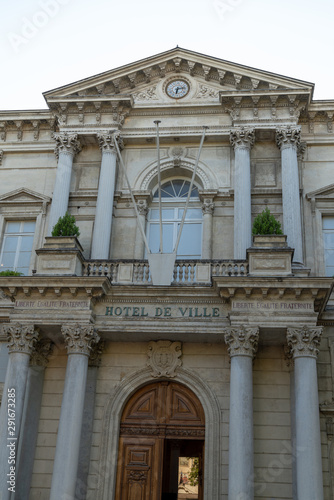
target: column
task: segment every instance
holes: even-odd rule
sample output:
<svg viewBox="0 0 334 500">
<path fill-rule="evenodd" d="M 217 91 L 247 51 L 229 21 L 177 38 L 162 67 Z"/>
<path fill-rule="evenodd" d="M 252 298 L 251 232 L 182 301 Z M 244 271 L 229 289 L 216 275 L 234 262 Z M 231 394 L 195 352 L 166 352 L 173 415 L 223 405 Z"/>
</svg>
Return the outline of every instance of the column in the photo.
<svg viewBox="0 0 334 500">
<path fill-rule="evenodd" d="M 111 231 L 112 227 L 113 206 L 115 187 L 117 152 L 114 145 L 113 138 L 114 136 L 111 132 L 97 135 L 100 148 L 102 151 L 102 157 L 99 181 L 99 185 L 94 226 L 92 242 L 91 259 L 109 259 Z"/>
<path fill-rule="evenodd" d="M 48 235 L 51 235 L 52 229 L 60 217 L 64 216 L 68 208 L 68 202 L 69 198 L 71 177 L 73 161 L 74 157 L 81 149 L 77 134 L 59 133 L 55 133 L 53 136 L 57 143 L 55 153 L 58 159 L 58 163 L 51 207 L 49 220 Z"/>
<path fill-rule="evenodd" d="M 41 339 L 36 343 L 35 348 L 31 356 L 27 379 L 26 391 L 24 405 L 22 424 L 20 442 L 18 453 L 18 478 L 16 492 L 17 497 L 21 500 L 29 500 L 30 488 L 33 469 L 38 430 L 43 390 L 45 369 L 48 363 L 50 354 L 52 353 L 53 343 L 48 339 Z"/>
<path fill-rule="evenodd" d="M 322 327 L 300 327 L 287 329 L 287 341 L 292 353 L 294 360 L 295 394 L 296 444 L 295 450 L 296 456 L 297 500 L 323 500 L 322 460 L 321 453 L 320 423 L 318 394 L 317 371 L 316 361 L 322 332 Z"/>
<path fill-rule="evenodd" d="M 23 412 L 29 361 L 34 345 L 38 338 L 38 334 L 35 330 L 34 325 L 23 325 L 15 322 L 15 324 L 3 325 L 3 331 L 8 337 L 9 360 L 8 364 L 0 413 L 0 496 L 1 500 L 8 500 L 16 489 L 17 483 L 17 461 L 18 441 L 20 434 L 21 424 Z"/>
<path fill-rule="evenodd" d="M 297 153 L 297 149 L 300 143 L 300 128 L 285 127 L 276 130 L 276 142 L 281 151 L 282 179 L 283 218 L 283 226 L 284 232 L 287 236 L 288 245 L 294 249 L 293 261 L 302 264 L 303 262 L 302 236 L 301 219 L 299 179 Z"/>
<path fill-rule="evenodd" d="M 100 342 L 94 345 L 89 357 L 86 389 L 80 445 L 78 470 L 77 475 L 76 492 L 75 499 L 85 499 L 87 494 L 87 483 L 89 471 L 91 446 L 92 440 L 94 418 L 96 387 L 98 372 L 104 347 L 104 342 Z"/>
<path fill-rule="evenodd" d="M 62 333 L 65 339 L 68 356 L 63 397 L 60 416 L 53 472 L 50 495 L 50 500 L 74 500 L 77 478 L 80 444 L 86 385 L 88 361 L 92 344 L 97 343 L 99 338 L 94 329 L 93 325 L 86 325 L 75 324 L 62 326 Z"/>
<path fill-rule="evenodd" d="M 230 141 L 235 151 L 234 197 L 234 259 L 246 259 L 246 249 L 252 246 L 252 231 L 251 208 L 251 184 L 250 161 L 250 151 L 254 143 L 255 135 L 253 129 L 247 129 L 241 127 L 230 132 Z"/>
<path fill-rule="evenodd" d="M 203 219 L 203 226 L 202 249 L 202 259 L 212 260 L 212 243 L 213 221 L 214 204 L 212 198 L 205 198 L 202 205 Z"/>
<path fill-rule="evenodd" d="M 137 207 L 139 215 L 139 221 L 136 221 L 136 232 L 135 239 L 134 258 L 139 260 L 144 259 L 145 249 L 145 245 L 142 234 L 139 227 L 139 223 L 141 223 L 145 233 L 148 210 L 148 205 L 147 200 L 139 199 L 137 202 Z"/>
<path fill-rule="evenodd" d="M 253 358 L 257 350 L 259 334 L 259 329 L 255 327 L 238 326 L 224 329 L 225 339 L 231 359 L 230 386 L 229 444 L 229 475 L 228 500 L 253 500 L 254 496 L 253 473 L 253 394 L 252 368 Z"/>
</svg>

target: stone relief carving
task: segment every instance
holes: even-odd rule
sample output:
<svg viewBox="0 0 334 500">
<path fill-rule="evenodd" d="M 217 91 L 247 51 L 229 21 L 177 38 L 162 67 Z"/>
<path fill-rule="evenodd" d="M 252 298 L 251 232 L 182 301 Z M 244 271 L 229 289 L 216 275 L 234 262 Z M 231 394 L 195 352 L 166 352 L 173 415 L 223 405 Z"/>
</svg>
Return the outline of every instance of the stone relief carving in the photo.
<svg viewBox="0 0 334 500">
<path fill-rule="evenodd" d="M 239 355 L 245 356 L 254 357 L 257 351 L 258 346 L 259 334 L 259 327 L 251 327 L 241 326 L 239 327 L 229 327 L 223 329 L 224 333 L 225 342 L 228 347 L 228 352 L 231 357 Z"/>
<path fill-rule="evenodd" d="M 99 341 L 92 346 L 90 353 L 88 364 L 91 367 L 99 367 L 101 363 L 101 360 L 102 356 L 105 346 L 105 342 L 103 341 Z"/>
<path fill-rule="evenodd" d="M 170 152 L 173 158 L 174 167 L 175 166 L 180 166 L 181 164 L 181 160 L 185 155 L 185 149 L 179 146 L 180 147 L 175 147 L 170 149 L 172 150 Z"/>
<path fill-rule="evenodd" d="M 139 215 L 143 215 L 145 217 L 147 216 L 149 208 L 146 200 L 139 200 L 137 203 L 137 208 Z"/>
<path fill-rule="evenodd" d="M 71 325 L 64 325 L 60 328 L 65 339 L 66 346 L 68 354 L 80 354 L 88 356 L 90 355 L 92 349 L 92 345 L 98 342 L 100 338 L 96 332 L 93 325 L 86 325 L 75 324 Z"/>
<path fill-rule="evenodd" d="M 38 338 L 38 333 L 33 325 L 23 325 L 19 323 L 15 323 L 13 324 L 7 324 L 3 325 L 2 329 L 4 334 L 7 335 L 8 343 L 8 347 L 9 353 L 24 353 L 30 355 L 33 350 Z"/>
<path fill-rule="evenodd" d="M 202 205 L 202 209 L 203 215 L 206 214 L 214 215 L 213 214 L 215 206 L 213 201 L 211 200 L 213 199 L 204 199 L 204 201 Z"/>
<path fill-rule="evenodd" d="M 290 349 L 294 358 L 299 357 L 312 357 L 317 358 L 319 350 L 318 348 L 320 344 L 323 327 L 309 327 L 305 325 L 301 327 L 293 327 L 287 328 L 287 342 Z"/>
<path fill-rule="evenodd" d="M 158 100 L 158 97 L 156 92 L 157 90 L 157 86 L 155 85 L 151 87 L 140 92 L 137 92 L 133 94 L 133 96 L 134 100 L 138 102 L 141 101 L 147 101 Z"/>
<path fill-rule="evenodd" d="M 97 137 L 100 149 L 104 152 L 116 152 L 115 146 L 114 143 L 114 139 L 116 139 L 120 149 L 124 148 L 123 147 L 123 141 L 119 131 L 115 130 L 107 132 L 104 133 L 98 134 L 97 133 Z"/>
<path fill-rule="evenodd" d="M 2 165 L 3 155 L 3 150 L 0 150 L 0 165 Z"/>
<path fill-rule="evenodd" d="M 230 131 L 230 142 L 234 149 L 239 148 L 244 148 L 251 149 L 254 144 L 255 138 L 255 136 L 254 129 L 247 129 L 243 127 L 239 127 L 241 128 L 237 128 Z"/>
<path fill-rule="evenodd" d="M 178 367 L 182 366 L 182 362 L 180 358 L 182 355 L 181 342 L 161 341 L 153 342 L 149 342 L 147 354 L 148 356 L 147 366 L 151 367 L 152 371 L 151 375 L 154 377 L 159 377 L 163 376 L 171 378 L 176 376 L 176 371 Z"/>
<path fill-rule="evenodd" d="M 67 133 L 53 133 L 52 137 L 56 142 L 55 154 L 58 160 L 60 153 L 69 154 L 74 156 L 82 150 L 81 145 L 78 139 L 78 134 L 71 134 Z"/>
<path fill-rule="evenodd" d="M 208 99 L 212 98 L 217 99 L 219 96 L 219 90 L 209 87 L 205 85 L 200 85 L 199 88 L 199 90 L 196 95 L 196 98 Z"/>
<path fill-rule="evenodd" d="M 32 366 L 39 366 L 46 367 L 48 363 L 49 358 L 53 351 L 54 345 L 52 341 L 48 339 L 40 339 L 36 344 L 34 350 L 31 355 L 30 364 Z"/>
</svg>

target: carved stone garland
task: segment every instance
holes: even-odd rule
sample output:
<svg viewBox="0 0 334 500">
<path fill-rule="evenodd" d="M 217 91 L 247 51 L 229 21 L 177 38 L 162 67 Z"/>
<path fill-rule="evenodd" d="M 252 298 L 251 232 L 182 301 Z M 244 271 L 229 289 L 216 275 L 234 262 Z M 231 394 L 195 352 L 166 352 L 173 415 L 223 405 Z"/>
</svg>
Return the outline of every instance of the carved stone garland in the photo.
<svg viewBox="0 0 334 500">
<path fill-rule="evenodd" d="M 251 327 L 241 326 L 239 327 L 231 327 L 223 329 L 224 333 L 225 343 L 227 344 L 230 357 L 241 355 L 244 356 L 254 357 L 257 351 L 258 346 L 259 334 L 259 327 Z"/>
<path fill-rule="evenodd" d="M 19 323 L 15 323 L 13 324 L 3 325 L 3 333 L 7 335 L 8 343 L 8 347 L 9 353 L 24 353 L 30 355 L 33 350 L 38 338 L 38 333 L 35 329 L 34 325 L 23 325 Z"/>
<path fill-rule="evenodd" d="M 293 355 L 293 358 L 302 357 L 312 357 L 317 358 L 319 350 L 318 348 L 320 344 L 323 327 L 309 327 L 305 325 L 301 327 L 291 327 L 287 329 L 287 342 L 290 349 Z"/>
<path fill-rule="evenodd" d="M 176 376 L 176 371 L 178 367 L 182 366 L 182 362 L 180 358 L 182 355 L 182 346 L 181 342 L 174 342 L 161 340 L 156 342 L 153 341 L 149 343 L 147 353 L 148 357 L 147 366 L 152 367 L 152 377 L 166 377 L 171 378 Z"/>
<path fill-rule="evenodd" d="M 80 354 L 89 356 L 92 349 L 92 345 L 98 342 L 100 338 L 96 332 L 93 325 L 86 325 L 75 324 L 71 325 L 62 326 L 61 330 L 64 337 L 68 354 Z"/>
</svg>

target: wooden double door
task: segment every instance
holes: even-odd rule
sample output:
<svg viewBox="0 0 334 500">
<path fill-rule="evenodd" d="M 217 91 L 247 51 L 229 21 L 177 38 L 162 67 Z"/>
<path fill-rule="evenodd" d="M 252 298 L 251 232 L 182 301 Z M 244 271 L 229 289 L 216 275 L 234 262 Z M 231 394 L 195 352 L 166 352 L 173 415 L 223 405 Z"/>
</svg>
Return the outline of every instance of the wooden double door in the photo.
<svg viewBox="0 0 334 500">
<path fill-rule="evenodd" d="M 177 500 L 184 499 L 203 500 L 203 478 L 205 425 L 204 412 L 200 402 L 193 392 L 183 385 L 174 382 L 163 381 L 145 386 L 133 395 L 125 406 L 121 420 L 116 493 L 116 500 Z M 196 464 L 197 478 L 198 485 L 194 494 L 194 488 L 181 485 L 185 475 L 180 468 L 180 462 L 188 459 Z"/>
</svg>

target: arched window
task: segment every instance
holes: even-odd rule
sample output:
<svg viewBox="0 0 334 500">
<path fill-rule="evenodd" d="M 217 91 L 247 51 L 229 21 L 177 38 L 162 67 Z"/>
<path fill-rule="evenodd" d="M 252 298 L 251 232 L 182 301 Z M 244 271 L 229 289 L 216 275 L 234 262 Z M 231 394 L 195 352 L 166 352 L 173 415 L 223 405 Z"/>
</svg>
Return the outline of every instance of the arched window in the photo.
<svg viewBox="0 0 334 500">
<path fill-rule="evenodd" d="M 163 184 L 161 188 L 162 206 L 163 234 L 163 253 L 171 253 L 174 249 L 177 238 L 190 185 L 189 181 L 178 179 L 176 180 L 171 180 Z M 202 213 L 197 186 L 193 186 L 191 194 L 189 206 L 187 212 L 177 253 L 177 258 L 182 259 L 200 259 L 202 254 Z M 159 252 L 160 233 L 158 200 L 159 196 L 158 189 L 156 189 L 149 212 L 148 219 L 148 239 L 150 248 L 152 253 Z"/>
</svg>

